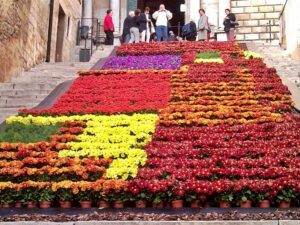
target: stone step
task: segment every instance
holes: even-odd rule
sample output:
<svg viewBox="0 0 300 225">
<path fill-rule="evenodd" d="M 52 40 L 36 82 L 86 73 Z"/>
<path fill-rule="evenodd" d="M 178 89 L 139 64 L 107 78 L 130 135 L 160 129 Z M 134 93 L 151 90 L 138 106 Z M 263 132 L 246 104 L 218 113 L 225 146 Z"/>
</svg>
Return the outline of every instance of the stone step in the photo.
<svg viewBox="0 0 300 225">
<path fill-rule="evenodd" d="M 14 82 L 15 83 L 4 83 L 0 84 L 0 90 L 13 89 L 22 89 L 26 90 L 37 89 L 47 90 L 48 89 L 53 89 L 57 86 L 56 84 L 44 83 L 34 83 L 22 82 L 18 83 Z"/>
<path fill-rule="evenodd" d="M 66 76 L 48 77 L 40 77 L 36 76 L 24 77 L 20 77 L 16 79 L 15 79 L 11 81 L 15 83 L 24 82 L 39 83 L 43 83 L 58 84 L 63 82 L 67 80 L 72 80 L 76 78 L 77 76 L 73 75 L 75 76 Z"/>
<path fill-rule="evenodd" d="M 45 90 L 39 89 L 24 90 L 22 89 L 5 89 L 1 90 L 0 88 L 0 96 L 2 97 L 10 96 L 14 97 L 15 96 L 32 95 L 47 95 L 53 90 L 51 89 L 43 89 Z"/>
<path fill-rule="evenodd" d="M 11 101 L 22 99 L 30 99 L 28 100 L 33 99 L 31 100 L 39 99 L 43 99 L 47 97 L 49 95 L 47 94 L 33 94 L 29 95 L 14 95 L 0 96 L 0 100 L 4 100 Z"/>
<path fill-rule="evenodd" d="M 10 99 L 12 100 L 4 99 L 0 99 L 0 108 L 31 108 L 39 104 L 43 99 L 38 98 L 34 99 L 29 99 L 23 98 L 25 99 Z"/>
</svg>

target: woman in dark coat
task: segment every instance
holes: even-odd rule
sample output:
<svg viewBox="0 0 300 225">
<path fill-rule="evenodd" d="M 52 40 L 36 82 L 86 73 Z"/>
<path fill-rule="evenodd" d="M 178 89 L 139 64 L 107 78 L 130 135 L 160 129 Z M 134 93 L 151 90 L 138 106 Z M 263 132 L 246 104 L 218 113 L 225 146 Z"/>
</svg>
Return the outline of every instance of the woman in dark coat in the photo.
<svg viewBox="0 0 300 225">
<path fill-rule="evenodd" d="M 145 41 L 149 43 L 150 41 L 151 32 L 152 28 L 152 20 L 151 22 L 152 16 L 150 14 L 150 8 L 148 7 L 146 7 L 144 11 L 145 12 L 141 14 L 140 19 L 140 25 L 139 29 L 141 36 L 141 42 L 145 42 Z"/>
<path fill-rule="evenodd" d="M 227 41 L 234 41 L 234 33 L 235 27 L 237 23 L 235 14 L 231 13 L 232 12 L 228 9 L 225 10 L 226 16 L 224 19 L 224 23 L 223 21 L 224 26 L 224 30 L 226 33 L 227 37 Z"/>
</svg>

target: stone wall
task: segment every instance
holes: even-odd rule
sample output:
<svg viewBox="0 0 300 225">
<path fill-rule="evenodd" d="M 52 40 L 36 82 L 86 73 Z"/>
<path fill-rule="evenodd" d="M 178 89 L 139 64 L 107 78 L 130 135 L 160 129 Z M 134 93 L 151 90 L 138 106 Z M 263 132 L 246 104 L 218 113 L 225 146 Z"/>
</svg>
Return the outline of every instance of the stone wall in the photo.
<svg viewBox="0 0 300 225">
<path fill-rule="evenodd" d="M 0 0 L 0 82 L 7 80 L 11 77 L 23 71 L 44 60 L 47 46 L 47 42 L 49 10 L 49 0 L 40 1 L 38 5 L 32 0 Z"/>
<path fill-rule="evenodd" d="M 236 14 L 240 26 L 238 30 L 237 40 L 246 41 L 267 41 L 270 37 L 268 24 L 271 20 L 271 38 L 277 40 L 279 39 L 279 16 L 285 1 L 283 0 L 231 0 L 231 6 L 232 12 Z"/>
<path fill-rule="evenodd" d="M 0 82 L 10 80 L 11 77 L 19 75 L 22 71 L 30 69 L 37 64 L 45 61 L 47 54 L 47 49 L 49 26 L 50 4 L 50 0 L 43 0 L 38 2 L 35 0 L 0 0 Z M 54 3 L 53 21 L 51 41 L 50 62 L 57 61 L 57 55 L 58 51 L 57 47 L 62 46 L 60 59 L 59 61 L 68 61 L 71 57 L 72 51 L 76 44 L 78 18 L 80 18 L 82 9 L 81 0 L 55 0 Z M 59 17 L 59 12 L 60 6 L 65 14 L 63 23 L 64 27 L 64 31 L 60 33 L 61 41 L 57 43 L 59 27 L 58 25 Z"/>
</svg>

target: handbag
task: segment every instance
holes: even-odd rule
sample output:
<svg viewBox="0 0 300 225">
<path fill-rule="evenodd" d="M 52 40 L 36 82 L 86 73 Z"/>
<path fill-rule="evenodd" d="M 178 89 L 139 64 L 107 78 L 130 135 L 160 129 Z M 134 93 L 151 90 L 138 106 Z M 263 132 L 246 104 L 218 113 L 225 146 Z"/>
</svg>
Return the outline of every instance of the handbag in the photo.
<svg viewBox="0 0 300 225">
<path fill-rule="evenodd" d="M 155 29 L 153 22 L 151 20 L 151 28 L 150 33 L 152 34 L 156 32 Z"/>
</svg>

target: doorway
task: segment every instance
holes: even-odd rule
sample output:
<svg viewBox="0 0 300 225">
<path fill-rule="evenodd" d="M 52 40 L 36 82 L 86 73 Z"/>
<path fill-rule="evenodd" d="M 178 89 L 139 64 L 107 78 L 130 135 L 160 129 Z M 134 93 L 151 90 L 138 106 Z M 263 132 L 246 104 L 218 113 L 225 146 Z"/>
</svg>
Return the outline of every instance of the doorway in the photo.
<svg viewBox="0 0 300 225">
<path fill-rule="evenodd" d="M 55 61 L 58 62 L 62 62 L 63 60 L 63 50 L 64 42 L 66 19 L 66 15 L 64 11 L 60 5 L 59 8 L 58 24 L 57 31 L 56 46 L 56 50 Z"/>
<path fill-rule="evenodd" d="M 178 26 L 182 27 L 185 23 L 185 13 L 180 11 L 180 5 L 185 3 L 185 0 L 176 0 L 178 1 L 170 0 L 159 0 L 161 1 L 153 0 L 138 0 L 138 8 L 142 10 L 143 11 L 146 6 L 150 7 L 151 11 L 151 15 L 152 14 L 157 10 L 158 10 L 160 4 L 165 4 L 167 10 L 171 11 L 173 13 L 173 17 L 170 21 L 171 26 L 170 30 L 174 31 L 174 33 L 178 35 L 181 31 L 182 30 L 178 30 Z"/>
</svg>

